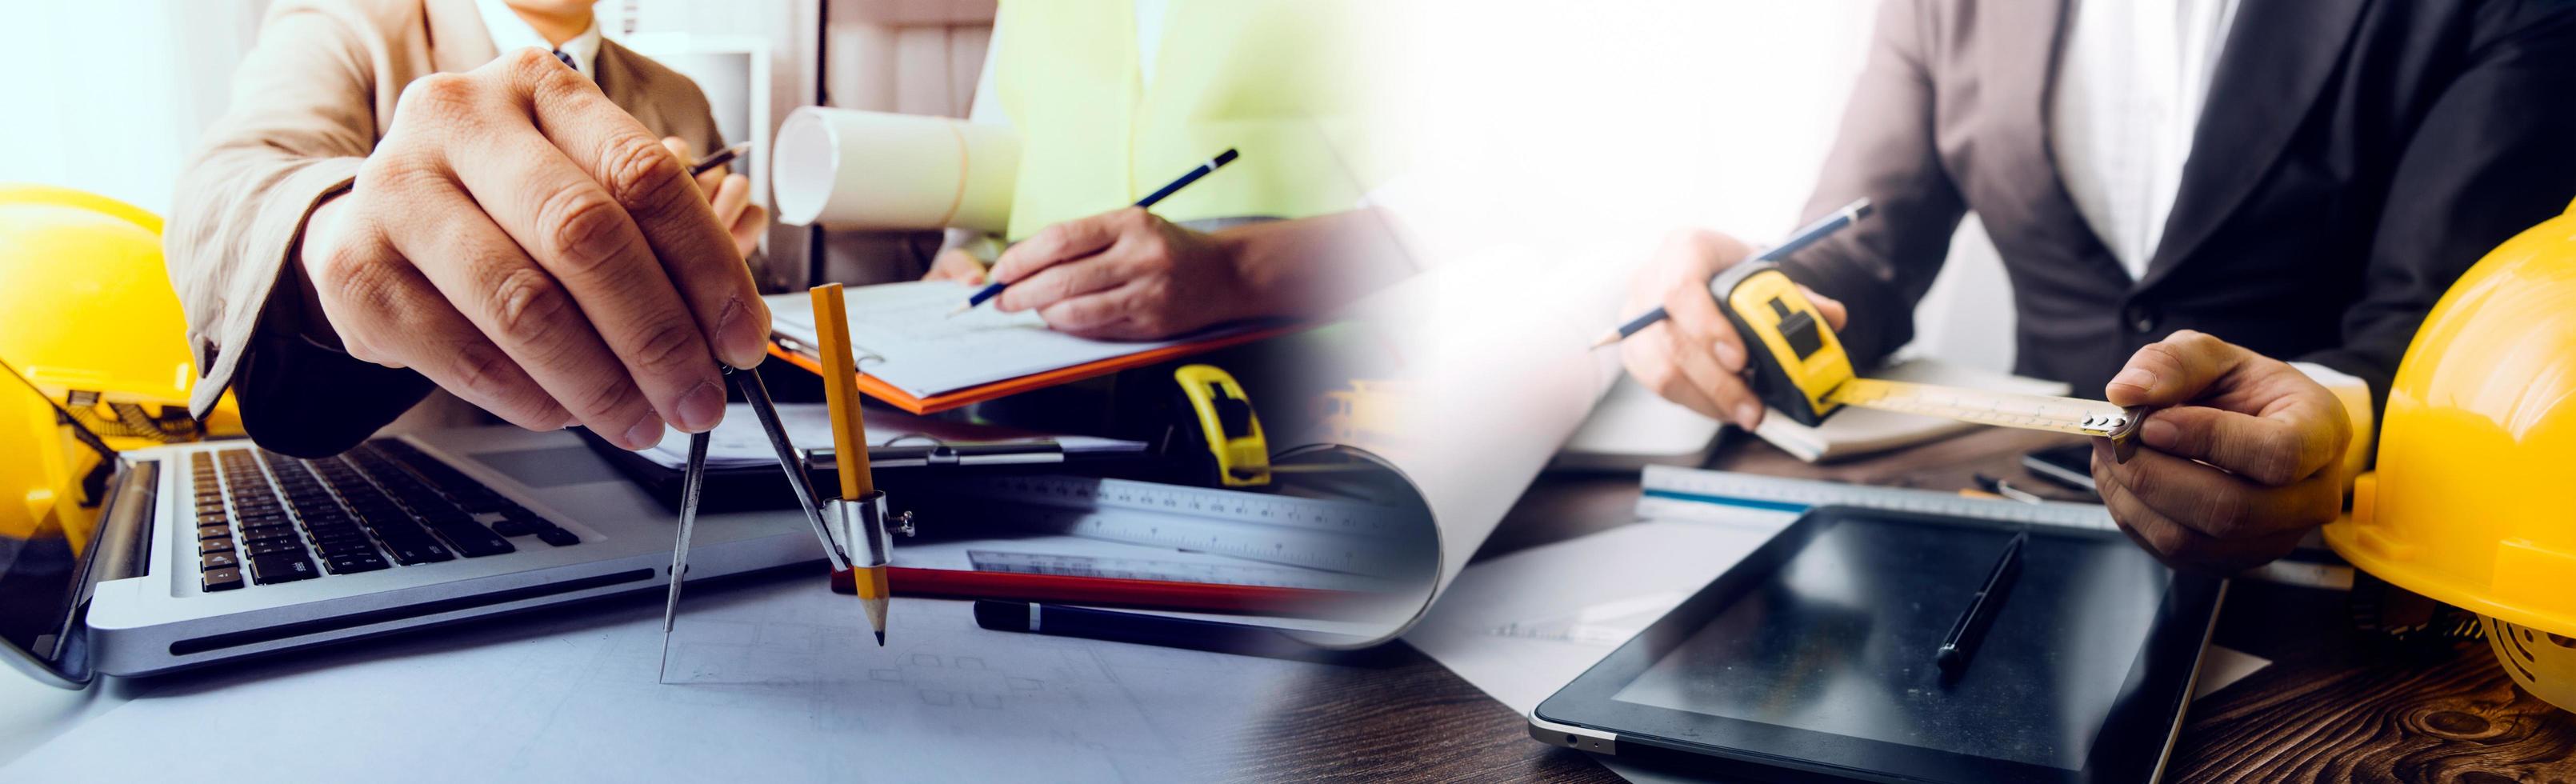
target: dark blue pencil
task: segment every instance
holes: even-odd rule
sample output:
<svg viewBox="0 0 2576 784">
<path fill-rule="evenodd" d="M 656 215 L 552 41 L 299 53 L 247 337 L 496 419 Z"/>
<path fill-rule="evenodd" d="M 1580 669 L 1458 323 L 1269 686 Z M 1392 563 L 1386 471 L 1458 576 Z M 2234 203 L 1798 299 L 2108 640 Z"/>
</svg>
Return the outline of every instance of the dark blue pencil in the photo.
<svg viewBox="0 0 2576 784">
<path fill-rule="evenodd" d="M 1141 199 L 1133 205 L 1137 208 L 1148 208 L 1238 158 L 1237 150 L 1230 148 L 1211 159 L 1194 168 L 1177 179 Z M 965 304 L 950 312 L 951 316 L 969 310 L 1000 294 L 1009 284 L 997 281 L 989 284 L 972 295 Z"/>
<path fill-rule="evenodd" d="M 1745 263 L 1777 261 L 1852 224 L 1872 211 L 1871 202 L 1863 197 L 1847 205 L 1799 230 L 1783 242 L 1749 259 Z M 1659 306 L 1606 333 L 1592 345 L 1596 348 L 1618 342 L 1668 317 L 1666 310 Z M 1725 293 L 1712 291 L 1714 295 L 1723 297 Z"/>
</svg>

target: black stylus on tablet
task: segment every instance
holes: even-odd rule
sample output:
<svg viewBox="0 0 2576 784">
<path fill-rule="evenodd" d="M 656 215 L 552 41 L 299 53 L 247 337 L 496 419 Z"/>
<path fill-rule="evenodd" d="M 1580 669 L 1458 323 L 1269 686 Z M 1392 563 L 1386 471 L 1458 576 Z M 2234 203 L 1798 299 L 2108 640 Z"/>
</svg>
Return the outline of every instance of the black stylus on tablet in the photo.
<svg viewBox="0 0 2576 784">
<path fill-rule="evenodd" d="M 1992 568 L 1983 585 L 1947 633 L 1936 654 L 1936 661 L 1944 674 L 1954 676 L 1963 671 L 1973 656 L 1986 631 L 1992 624 L 1996 612 L 2018 575 L 2022 549 L 2029 537 L 2026 531 L 2017 534 L 2009 541 Z"/>
</svg>

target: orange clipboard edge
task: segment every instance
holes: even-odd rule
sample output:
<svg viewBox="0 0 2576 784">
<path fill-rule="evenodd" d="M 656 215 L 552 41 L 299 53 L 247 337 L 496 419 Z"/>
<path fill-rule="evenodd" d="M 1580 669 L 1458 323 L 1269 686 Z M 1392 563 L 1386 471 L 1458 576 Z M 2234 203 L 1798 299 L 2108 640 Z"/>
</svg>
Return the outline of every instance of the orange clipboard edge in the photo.
<svg viewBox="0 0 2576 784">
<path fill-rule="evenodd" d="M 1251 329 L 1229 335 L 1182 343 L 958 389 L 925 397 L 915 397 L 864 371 L 857 377 L 857 386 L 867 397 L 889 403 L 912 414 L 930 414 L 1037 389 L 1068 383 L 1139 367 L 1311 329 L 1321 324 L 1309 323 Z M 812 354 L 789 348 L 775 335 L 768 345 L 768 353 L 820 377 L 819 359 Z"/>
</svg>

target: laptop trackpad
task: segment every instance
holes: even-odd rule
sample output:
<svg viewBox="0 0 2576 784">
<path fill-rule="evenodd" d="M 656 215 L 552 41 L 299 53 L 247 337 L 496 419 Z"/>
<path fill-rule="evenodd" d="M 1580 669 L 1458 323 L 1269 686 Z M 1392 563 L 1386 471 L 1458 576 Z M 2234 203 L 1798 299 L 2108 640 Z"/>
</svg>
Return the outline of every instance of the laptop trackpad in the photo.
<svg viewBox="0 0 2576 784">
<path fill-rule="evenodd" d="M 623 481 L 621 476 L 586 446 L 573 445 L 563 447 L 471 453 L 470 457 L 495 469 L 527 487 L 547 488 L 589 483 Z"/>
</svg>

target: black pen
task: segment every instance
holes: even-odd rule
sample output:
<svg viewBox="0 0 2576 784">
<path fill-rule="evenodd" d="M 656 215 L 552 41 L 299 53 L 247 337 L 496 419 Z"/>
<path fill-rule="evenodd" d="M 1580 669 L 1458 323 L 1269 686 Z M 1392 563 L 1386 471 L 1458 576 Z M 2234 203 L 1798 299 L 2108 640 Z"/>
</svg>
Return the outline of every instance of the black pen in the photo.
<svg viewBox="0 0 2576 784">
<path fill-rule="evenodd" d="M 1869 199 L 1861 198 L 1800 229 L 1780 244 L 1765 250 L 1739 263 L 1752 263 L 1776 261 L 1844 229 L 1869 214 L 1873 208 Z M 1669 317 L 1666 310 L 1659 306 L 1606 332 L 1590 347 L 1597 348 L 1618 342 Z M 1711 291 L 1722 300 L 1726 293 Z"/>
<path fill-rule="evenodd" d="M 1299 642 L 1270 627 L 1029 602 L 977 600 L 973 609 L 978 626 L 987 630 L 1019 632 L 1224 653 L 1294 659 L 1314 652 L 1316 647 Z"/>
<path fill-rule="evenodd" d="M 728 163 L 749 150 L 750 142 L 742 142 L 722 149 L 693 165 L 688 172 L 693 177 Z"/>
<path fill-rule="evenodd" d="M 2020 567 L 2020 555 L 2029 535 L 2025 531 L 2014 535 L 1997 559 L 1982 587 L 1973 598 L 1967 609 L 1957 618 L 1937 651 L 1936 662 L 1945 675 L 1956 676 L 1968 665 L 2005 597 L 2016 580 Z"/>
<path fill-rule="evenodd" d="M 1133 206 L 1137 208 L 1148 208 L 1236 159 L 1238 155 L 1237 149 L 1229 148 L 1213 158 L 1196 167 L 1165 186 L 1137 201 Z M 946 314 L 952 316 L 966 312 L 1000 294 L 1010 284 L 994 281 L 971 295 L 968 301 Z"/>
</svg>

